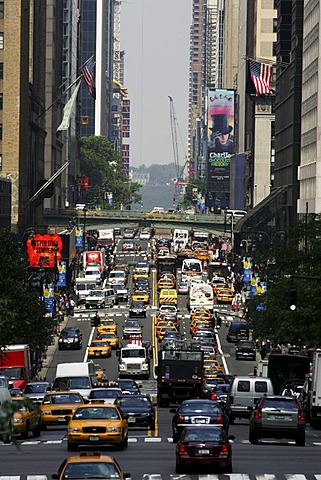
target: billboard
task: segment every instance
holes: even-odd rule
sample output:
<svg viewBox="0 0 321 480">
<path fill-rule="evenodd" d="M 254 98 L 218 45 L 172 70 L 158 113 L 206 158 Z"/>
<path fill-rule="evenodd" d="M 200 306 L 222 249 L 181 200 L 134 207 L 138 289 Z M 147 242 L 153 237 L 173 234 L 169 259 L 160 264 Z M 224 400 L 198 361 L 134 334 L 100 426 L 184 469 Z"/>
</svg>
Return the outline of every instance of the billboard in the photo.
<svg viewBox="0 0 321 480">
<path fill-rule="evenodd" d="M 230 166 L 231 157 L 235 152 L 235 94 L 234 90 L 218 89 L 208 90 L 207 105 L 207 155 L 206 168 L 207 190 L 215 200 L 216 205 L 220 199 L 222 209 L 229 206 L 229 188 Z"/>
<path fill-rule="evenodd" d="M 32 238 L 28 238 L 27 243 L 27 253 L 30 266 L 36 268 L 42 267 L 43 268 L 54 268 L 56 261 L 60 262 L 62 258 L 62 248 L 63 246 L 61 237 L 57 234 L 50 235 L 48 234 L 41 235 L 36 233 Z M 54 251 L 57 246 L 57 252 Z"/>
</svg>

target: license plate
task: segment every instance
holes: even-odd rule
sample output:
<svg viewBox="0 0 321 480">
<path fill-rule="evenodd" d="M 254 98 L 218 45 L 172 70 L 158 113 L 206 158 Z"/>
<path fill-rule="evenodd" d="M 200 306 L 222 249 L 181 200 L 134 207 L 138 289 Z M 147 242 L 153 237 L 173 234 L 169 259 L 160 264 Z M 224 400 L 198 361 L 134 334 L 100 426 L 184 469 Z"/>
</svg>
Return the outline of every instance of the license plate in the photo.
<svg viewBox="0 0 321 480">
<path fill-rule="evenodd" d="M 66 421 L 65 417 L 58 417 L 58 422 L 65 422 Z"/>
<path fill-rule="evenodd" d="M 137 420 L 133 417 L 129 417 L 128 419 L 128 423 L 135 423 L 136 421 Z"/>
<path fill-rule="evenodd" d="M 99 436 L 90 436 L 89 439 L 89 441 L 93 441 L 94 442 L 95 441 L 99 441 Z"/>
<path fill-rule="evenodd" d="M 270 419 L 277 420 L 284 420 L 285 418 L 285 416 L 281 415 L 273 415 L 269 416 Z"/>
<path fill-rule="evenodd" d="M 207 419 L 195 419 L 194 422 L 198 424 L 203 424 L 207 423 L 206 420 Z"/>
<path fill-rule="evenodd" d="M 245 356 L 248 356 L 250 354 L 246 353 L 243 352 L 244 357 Z"/>
<path fill-rule="evenodd" d="M 95 352 L 96 357 L 97 356 L 100 356 L 100 352 Z"/>
<path fill-rule="evenodd" d="M 210 450 L 208 449 L 199 449 L 198 452 L 199 455 L 206 455 L 210 454 Z"/>
</svg>

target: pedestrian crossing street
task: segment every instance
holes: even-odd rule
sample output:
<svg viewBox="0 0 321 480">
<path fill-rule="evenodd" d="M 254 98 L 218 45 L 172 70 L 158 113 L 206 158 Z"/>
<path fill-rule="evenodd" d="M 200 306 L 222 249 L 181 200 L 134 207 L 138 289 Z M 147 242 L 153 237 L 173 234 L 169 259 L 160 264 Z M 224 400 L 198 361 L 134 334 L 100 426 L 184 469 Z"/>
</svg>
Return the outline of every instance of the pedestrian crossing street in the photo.
<svg viewBox="0 0 321 480">
<path fill-rule="evenodd" d="M 321 480 L 321 474 L 317 473 L 308 475 L 291 473 L 292 474 L 273 474 L 269 473 L 257 474 L 246 474 L 242 473 L 224 474 L 197 474 L 193 475 L 185 474 L 167 474 L 156 473 L 152 474 L 143 474 L 139 480 Z M 40 475 L 0 475 L 0 480 L 51 480 L 51 475 Z M 138 480 L 138 478 L 133 475 L 132 480 Z"/>
</svg>

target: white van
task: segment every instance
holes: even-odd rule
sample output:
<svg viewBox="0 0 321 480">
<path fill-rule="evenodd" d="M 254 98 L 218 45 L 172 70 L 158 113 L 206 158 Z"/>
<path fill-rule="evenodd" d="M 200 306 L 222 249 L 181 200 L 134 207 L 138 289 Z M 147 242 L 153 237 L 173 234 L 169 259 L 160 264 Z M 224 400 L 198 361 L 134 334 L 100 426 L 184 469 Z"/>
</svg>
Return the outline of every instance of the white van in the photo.
<svg viewBox="0 0 321 480">
<path fill-rule="evenodd" d="M 228 394 L 226 406 L 230 421 L 230 424 L 233 424 L 235 418 L 250 418 L 251 413 L 257 402 L 263 395 L 273 395 L 274 391 L 271 379 L 267 377 L 257 376 L 235 376 L 232 380 Z"/>
<path fill-rule="evenodd" d="M 101 273 L 100 269 L 96 266 L 88 266 L 85 271 L 85 276 L 83 277 L 87 280 L 100 281 L 101 277 Z"/>
<path fill-rule="evenodd" d="M 192 258 L 193 259 L 184 259 L 182 265 L 182 280 L 188 280 L 190 279 L 198 281 L 198 280 L 202 280 L 203 272 L 203 268 L 202 263 L 200 260 Z"/>
<path fill-rule="evenodd" d="M 52 390 L 73 390 L 79 392 L 84 397 L 88 397 L 89 394 L 92 388 L 98 387 L 98 381 L 96 375 L 94 362 L 75 362 L 71 363 L 61 363 L 56 366 L 56 375 L 53 384 Z"/>
<path fill-rule="evenodd" d="M 83 278 L 76 278 L 75 288 L 75 292 L 77 300 L 77 305 L 85 303 L 85 299 L 91 290 L 95 289 L 98 283 L 94 280 L 90 280 Z"/>
<path fill-rule="evenodd" d="M 214 297 L 213 290 L 212 286 L 204 282 L 198 282 L 196 283 L 192 281 L 189 288 L 189 294 L 187 302 L 187 308 L 192 312 L 197 308 L 206 308 L 213 312 L 214 304 Z"/>
</svg>

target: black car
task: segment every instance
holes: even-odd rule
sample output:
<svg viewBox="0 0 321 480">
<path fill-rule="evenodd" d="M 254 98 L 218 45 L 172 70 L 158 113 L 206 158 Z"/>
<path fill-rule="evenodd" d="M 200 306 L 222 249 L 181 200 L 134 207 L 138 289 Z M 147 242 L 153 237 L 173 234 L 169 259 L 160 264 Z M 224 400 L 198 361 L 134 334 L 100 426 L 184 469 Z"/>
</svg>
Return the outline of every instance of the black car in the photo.
<svg viewBox="0 0 321 480">
<path fill-rule="evenodd" d="M 155 405 L 150 399 L 149 395 L 139 394 L 141 395 L 127 395 L 120 397 L 116 398 L 115 404 L 119 406 L 122 411 L 128 418 L 128 426 L 148 426 L 151 430 L 155 430 Z"/>
<path fill-rule="evenodd" d="M 60 334 L 58 341 L 58 346 L 59 350 L 80 349 L 82 348 L 82 334 L 78 328 L 70 327 L 65 327 Z"/>
<path fill-rule="evenodd" d="M 227 434 L 228 433 L 229 425 L 229 420 L 224 408 L 217 402 L 206 399 L 190 399 L 182 402 L 182 403 L 178 409 L 171 409 L 170 412 L 175 414 L 172 421 L 173 442 L 177 442 L 184 428 L 188 426 L 222 425 Z"/>
<path fill-rule="evenodd" d="M 255 360 L 256 358 L 256 350 L 255 345 L 252 341 L 246 340 L 239 340 L 239 341 L 236 346 L 235 354 L 236 360 L 244 359 Z"/>
<path fill-rule="evenodd" d="M 140 277 L 136 280 L 135 285 L 135 289 L 138 289 L 150 291 L 149 285 L 149 281 L 148 278 L 142 277 Z"/>
<path fill-rule="evenodd" d="M 141 317 L 146 318 L 146 308 L 144 303 L 142 302 L 132 302 L 130 306 L 129 313 L 129 317 Z"/>
<path fill-rule="evenodd" d="M 222 425 L 214 428 L 210 426 L 204 426 L 200 427 L 192 426 L 184 428 L 176 448 L 176 473 L 182 473 L 187 469 L 189 473 L 192 467 L 210 467 L 212 473 L 213 467 L 217 467 L 225 473 L 232 473 L 232 449 L 230 441 L 236 439 L 232 435 L 228 437 Z"/>
<path fill-rule="evenodd" d="M 140 388 L 142 385 L 137 384 L 135 380 L 131 379 L 123 378 L 118 378 L 116 381 L 117 385 L 122 389 L 123 393 L 124 394 L 128 394 L 133 395 L 140 394 Z"/>
</svg>

